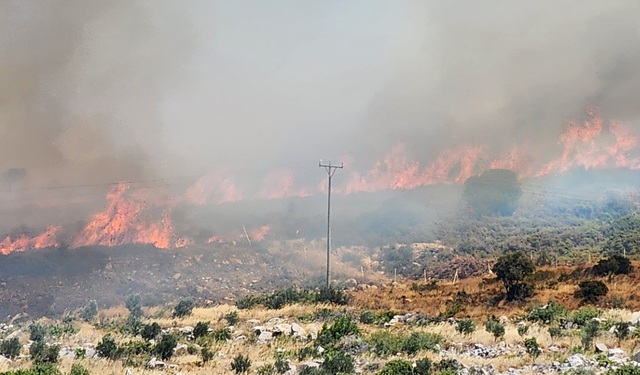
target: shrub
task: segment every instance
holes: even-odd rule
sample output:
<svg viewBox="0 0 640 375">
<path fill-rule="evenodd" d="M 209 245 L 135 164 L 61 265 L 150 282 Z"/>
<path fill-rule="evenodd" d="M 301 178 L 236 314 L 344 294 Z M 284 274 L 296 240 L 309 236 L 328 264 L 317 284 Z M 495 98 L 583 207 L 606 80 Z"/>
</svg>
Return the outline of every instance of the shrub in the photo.
<svg viewBox="0 0 640 375">
<path fill-rule="evenodd" d="M 21 354 L 20 353 L 22 347 L 17 337 L 5 340 L 0 344 L 0 354 L 12 360 Z"/>
<path fill-rule="evenodd" d="M 569 310 L 565 307 L 557 302 L 552 300 L 547 303 L 549 304 L 542 306 L 543 305 L 538 305 L 533 308 L 529 315 L 528 320 L 540 322 L 544 324 L 551 324 L 555 322 L 561 322 L 565 320 L 569 313 Z"/>
<path fill-rule="evenodd" d="M 260 375 L 274 375 L 275 373 L 275 368 L 273 364 L 266 364 L 257 369 L 257 373 Z"/>
<path fill-rule="evenodd" d="M 424 284 L 412 283 L 411 288 L 412 291 L 420 293 L 420 292 L 424 292 L 436 290 L 438 288 L 437 284 L 435 280 L 434 280 L 426 284 Z"/>
<path fill-rule="evenodd" d="M 343 290 L 339 289 L 330 286 L 326 288 L 321 288 L 317 293 L 315 297 L 315 303 L 328 303 L 340 305 L 346 305 L 348 302 L 348 296 Z"/>
<path fill-rule="evenodd" d="M 341 351 L 339 351 L 334 354 L 329 356 L 325 356 L 324 361 L 321 366 L 321 369 L 329 374 L 353 374 L 355 366 L 354 364 L 354 360 L 352 356 Z"/>
<path fill-rule="evenodd" d="M 88 305 L 86 305 L 83 309 L 81 313 L 81 317 L 85 322 L 89 322 L 93 320 L 98 313 L 98 308 L 97 303 L 95 300 L 91 300 Z"/>
<path fill-rule="evenodd" d="M 44 325 L 35 322 L 31 324 L 30 323 L 29 329 L 30 334 L 28 338 L 32 341 L 44 341 L 47 334 L 47 327 Z"/>
<path fill-rule="evenodd" d="M 236 301 L 236 306 L 237 308 L 242 310 L 246 309 L 250 309 L 261 303 L 261 299 L 257 297 L 253 296 L 245 296 Z"/>
<path fill-rule="evenodd" d="M 173 318 L 177 317 L 179 318 L 191 315 L 192 311 L 195 306 L 195 302 L 190 298 L 184 298 L 179 301 L 179 303 L 174 307 Z"/>
<path fill-rule="evenodd" d="M 150 343 L 145 341 L 130 341 L 118 347 L 119 356 L 122 355 L 130 357 L 139 355 L 143 354 L 147 354 L 152 352 L 152 347 Z"/>
<path fill-rule="evenodd" d="M 154 352 L 161 357 L 162 360 L 166 360 L 172 357 L 175 347 L 177 346 L 178 340 L 176 336 L 172 334 L 167 334 L 162 336 L 161 340 L 157 343 L 154 349 Z"/>
<path fill-rule="evenodd" d="M 441 371 L 441 374 L 446 372 L 447 373 L 457 374 L 458 370 L 462 369 L 463 365 L 458 361 L 455 359 L 442 359 L 436 366 L 439 371 Z"/>
<path fill-rule="evenodd" d="M 488 320 L 486 321 L 484 326 L 486 331 L 492 334 L 494 337 L 496 341 L 501 337 L 503 337 L 505 333 L 505 329 L 503 325 L 493 316 Z"/>
<path fill-rule="evenodd" d="M 400 334 L 396 334 L 386 331 L 379 331 L 373 333 L 368 337 L 366 341 L 372 348 L 373 353 L 379 356 L 385 356 L 394 355 L 400 352 L 403 344 L 406 338 Z"/>
<path fill-rule="evenodd" d="M 375 323 L 376 319 L 376 318 L 375 314 L 370 310 L 366 309 L 361 312 L 359 319 L 360 322 L 364 324 L 371 324 Z"/>
<path fill-rule="evenodd" d="M 209 322 L 198 322 L 195 326 L 193 330 L 193 334 L 194 338 L 204 337 L 208 334 L 209 326 L 210 326 Z"/>
<path fill-rule="evenodd" d="M 201 354 L 203 363 L 206 363 L 212 359 L 213 359 L 214 355 L 214 351 L 213 353 L 209 348 L 205 347 L 201 349 Z"/>
<path fill-rule="evenodd" d="M 44 341 L 40 340 L 32 343 L 30 350 L 30 354 L 32 359 L 36 364 L 49 363 L 57 363 L 58 358 L 60 349 L 60 345 L 54 345 L 48 346 Z"/>
<path fill-rule="evenodd" d="M 225 315 L 225 317 L 224 317 L 230 325 L 234 325 L 238 324 L 239 320 L 238 313 L 237 314 L 236 310 Z"/>
<path fill-rule="evenodd" d="M 475 324 L 473 320 L 471 319 L 463 319 L 458 322 L 458 323 L 456 327 L 456 331 L 461 334 L 468 336 L 472 334 L 475 330 Z"/>
<path fill-rule="evenodd" d="M 601 296 L 605 296 L 608 292 L 608 288 L 602 281 L 596 280 L 588 280 L 579 283 L 579 289 L 575 291 L 574 296 L 576 298 L 581 299 L 583 303 L 596 303 Z"/>
<path fill-rule="evenodd" d="M 352 322 L 351 316 L 345 315 L 337 318 L 334 323 L 329 329 L 325 323 L 322 329 L 318 335 L 316 341 L 316 345 L 327 346 L 333 344 L 342 338 L 350 334 L 358 334 L 360 331 L 356 323 Z"/>
<path fill-rule="evenodd" d="M 598 335 L 600 328 L 600 323 L 596 320 L 590 320 L 582 329 L 582 338 L 581 336 L 582 345 L 585 351 L 590 349 L 592 344 L 593 339 Z"/>
<path fill-rule="evenodd" d="M 74 359 L 78 360 L 79 359 L 84 359 L 86 355 L 86 349 L 84 348 L 76 348 L 75 351 Z"/>
<path fill-rule="evenodd" d="M 535 338 L 529 338 L 524 340 L 524 342 L 526 349 L 527 353 L 535 360 L 541 353 L 541 351 L 537 342 Z"/>
<path fill-rule="evenodd" d="M 579 327 L 583 327 L 588 322 L 602 315 L 602 310 L 595 308 L 591 306 L 584 306 L 586 307 L 581 307 L 577 310 L 571 315 L 571 320 L 575 325 Z"/>
<path fill-rule="evenodd" d="M 274 364 L 274 368 L 275 372 L 279 374 L 283 374 L 289 370 L 290 368 L 288 361 L 281 355 L 277 355 L 276 360 Z"/>
<path fill-rule="evenodd" d="M 396 359 L 398 360 L 393 360 L 386 363 L 384 367 L 378 374 L 383 375 L 413 375 L 413 368 L 412 363 L 401 359 Z"/>
<path fill-rule="evenodd" d="M 630 262 L 629 258 L 619 255 L 613 255 L 610 257 L 605 259 L 601 259 L 591 270 L 594 275 L 599 276 L 615 275 L 624 274 L 629 274 L 633 269 Z"/>
<path fill-rule="evenodd" d="M 71 368 L 69 374 L 70 375 L 90 375 L 90 372 L 85 368 L 81 365 L 77 363 L 74 363 Z"/>
<path fill-rule="evenodd" d="M 129 315 L 131 319 L 137 318 L 141 318 L 143 315 L 140 295 L 136 294 L 130 296 L 126 299 L 125 304 L 126 308 L 128 309 L 130 313 Z"/>
<path fill-rule="evenodd" d="M 17 370 L 14 372 L 10 372 L 7 374 L 18 375 L 62 375 L 61 371 L 58 369 L 54 363 L 40 363 L 32 365 L 31 369 L 25 370 Z"/>
<path fill-rule="evenodd" d="M 421 360 L 417 361 L 415 366 L 414 373 L 417 375 L 429 375 L 431 372 L 432 366 L 432 362 L 426 357 Z"/>
<path fill-rule="evenodd" d="M 300 349 L 299 349 L 297 353 L 297 357 L 299 361 L 304 361 L 305 359 L 317 357 L 319 353 L 318 352 L 317 348 L 313 347 L 304 347 Z"/>
<path fill-rule="evenodd" d="M 518 335 L 522 337 L 526 335 L 528 332 L 529 326 L 528 326 L 525 324 L 519 324 L 517 328 Z"/>
<path fill-rule="evenodd" d="M 615 330 L 614 332 L 618 340 L 619 344 L 628 338 L 631 332 L 630 330 L 630 326 L 631 326 L 629 322 L 617 322 L 615 325 Z"/>
<path fill-rule="evenodd" d="M 114 339 L 111 334 L 107 334 L 101 340 L 96 347 L 96 350 L 100 357 L 106 358 L 111 360 L 115 360 L 119 355 L 118 351 L 118 347 Z"/>
<path fill-rule="evenodd" d="M 227 328 L 221 328 L 212 332 L 211 336 L 212 336 L 213 340 L 218 341 L 226 341 L 231 339 L 231 334 Z"/>
<path fill-rule="evenodd" d="M 611 370 L 606 374 L 611 375 L 640 375 L 640 367 L 630 364 L 626 364 L 621 366 L 614 370 Z"/>
<path fill-rule="evenodd" d="M 562 337 L 563 335 L 563 331 L 561 328 L 557 327 L 549 327 L 548 330 L 550 336 L 552 340 L 554 340 Z"/>
<path fill-rule="evenodd" d="M 438 351 L 439 343 L 443 340 L 438 334 L 421 332 L 414 332 L 402 343 L 402 351 L 410 355 L 415 355 L 418 351 L 427 350 Z"/>
<path fill-rule="evenodd" d="M 143 325 L 141 331 L 141 336 L 143 339 L 148 341 L 154 339 L 160 334 L 162 330 L 160 326 L 157 322 L 152 322 L 154 323 Z"/>
<path fill-rule="evenodd" d="M 240 354 L 238 354 L 234 359 L 231 364 L 231 367 L 233 371 L 237 374 L 245 373 L 248 372 L 251 366 L 251 361 L 248 356 L 246 357 Z"/>
</svg>

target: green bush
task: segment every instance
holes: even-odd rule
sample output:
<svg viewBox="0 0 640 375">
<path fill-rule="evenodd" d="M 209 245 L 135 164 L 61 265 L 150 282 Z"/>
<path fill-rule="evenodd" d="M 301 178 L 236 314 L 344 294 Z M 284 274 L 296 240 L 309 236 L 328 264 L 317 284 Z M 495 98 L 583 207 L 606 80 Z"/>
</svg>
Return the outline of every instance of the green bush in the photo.
<svg viewBox="0 0 640 375">
<path fill-rule="evenodd" d="M 524 283 L 525 278 L 534 273 L 535 267 L 530 259 L 521 251 L 517 251 L 508 253 L 500 257 L 492 269 L 498 279 L 502 281 L 506 290 L 507 300 L 511 301 L 524 299 L 530 297 L 532 293 L 532 289 L 530 285 Z"/>
<path fill-rule="evenodd" d="M 88 305 L 86 305 L 83 309 L 81 313 L 81 317 L 85 322 L 89 322 L 93 320 L 98 313 L 98 308 L 97 303 L 95 300 L 91 300 Z"/>
<path fill-rule="evenodd" d="M 401 359 L 396 359 L 398 360 L 393 360 L 386 363 L 382 370 L 377 374 L 381 375 L 413 375 L 413 368 L 412 363 Z"/>
<path fill-rule="evenodd" d="M 446 372 L 450 373 L 455 374 L 463 367 L 461 363 L 455 359 L 442 359 L 436 366 L 439 371 L 441 371 L 441 374 Z"/>
<path fill-rule="evenodd" d="M 524 342 L 526 349 L 527 353 L 535 360 L 541 353 L 541 351 L 538 344 L 536 339 L 534 338 L 529 338 L 524 340 Z"/>
<path fill-rule="evenodd" d="M 456 331 L 461 334 L 468 336 L 472 334 L 475 330 L 475 322 L 471 319 L 461 319 L 458 323 L 456 327 Z"/>
<path fill-rule="evenodd" d="M 154 339 L 160 334 L 162 330 L 160 326 L 157 322 L 152 322 L 154 323 L 143 325 L 141 331 L 141 336 L 143 339 L 148 341 Z"/>
<path fill-rule="evenodd" d="M 260 367 L 259 367 L 257 371 L 258 375 L 274 375 L 275 373 L 275 368 L 273 364 L 266 364 Z"/>
<path fill-rule="evenodd" d="M 431 361 L 427 358 L 426 357 L 416 362 L 416 365 L 414 370 L 414 374 L 419 375 L 429 375 L 433 366 Z"/>
<path fill-rule="evenodd" d="M 239 320 L 238 314 L 236 310 L 225 315 L 225 317 L 224 317 L 230 325 L 234 325 L 238 324 Z"/>
<path fill-rule="evenodd" d="M 316 340 L 316 344 L 325 347 L 335 343 L 344 337 L 351 334 L 358 334 L 360 331 L 356 323 L 353 322 L 351 316 L 345 315 L 337 318 L 329 329 L 326 323 L 323 325 L 322 329 L 318 335 Z"/>
<path fill-rule="evenodd" d="M 209 322 L 203 322 L 201 321 L 196 324 L 193 330 L 193 335 L 197 340 L 197 338 L 206 336 L 208 333 L 209 328 L 210 324 Z"/>
<path fill-rule="evenodd" d="M 0 346 L 0 354 L 12 360 L 21 354 L 20 353 L 22 347 L 17 337 L 14 338 L 3 340 Z"/>
<path fill-rule="evenodd" d="M 171 358 L 177 345 L 178 341 L 177 336 L 170 334 L 165 334 L 159 341 L 154 348 L 154 352 L 159 356 L 160 356 L 162 360 L 166 360 Z"/>
<path fill-rule="evenodd" d="M 276 355 L 276 360 L 274 364 L 274 368 L 275 372 L 279 374 L 283 374 L 289 370 L 290 369 L 289 362 L 285 359 L 283 355 Z"/>
<path fill-rule="evenodd" d="M 244 356 L 240 354 L 234 358 L 234 359 L 231 364 L 231 367 L 233 371 L 237 374 L 245 373 L 248 372 L 251 366 L 251 361 L 248 356 Z"/>
<path fill-rule="evenodd" d="M 532 310 L 529 315 L 528 320 L 538 322 L 545 324 L 551 324 L 555 322 L 563 322 L 567 318 L 569 314 L 569 310 L 565 307 L 557 302 L 553 300 L 549 301 L 547 305 L 543 306 L 539 304 L 535 306 Z"/>
<path fill-rule="evenodd" d="M 319 355 L 318 350 L 316 347 L 304 347 L 300 349 L 299 349 L 297 353 L 297 357 L 299 361 L 303 361 L 309 358 L 314 358 L 318 356 Z"/>
<path fill-rule="evenodd" d="M 372 352 L 378 356 L 384 357 L 398 353 L 402 350 L 402 346 L 406 338 L 405 336 L 399 334 L 395 334 L 388 331 L 378 331 L 371 334 L 366 340 L 366 341 L 371 347 Z"/>
<path fill-rule="evenodd" d="M 140 295 L 135 294 L 130 296 L 126 299 L 125 304 L 126 307 L 130 312 L 129 316 L 132 320 L 142 318 L 143 314 Z"/>
<path fill-rule="evenodd" d="M 213 359 L 214 355 L 214 351 L 213 353 L 209 348 L 205 347 L 201 349 L 201 354 L 203 363 L 206 363 L 212 359 Z"/>
<path fill-rule="evenodd" d="M 214 330 L 211 334 L 212 339 L 219 342 L 226 341 L 231 339 L 231 334 L 227 328 L 219 328 L 221 329 Z"/>
<path fill-rule="evenodd" d="M 597 280 L 587 280 L 579 283 L 579 289 L 574 292 L 574 298 L 581 299 L 583 303 L 596 303 L 600 297 L 604 296 L 608 293 L 608 289 L 606 285 L 601 281 Z"/>
<path fill-rule="evenodd" d="M 500 338 L 504 336 L 505 332 L 505 328 L 504 327 L 499 321 L 494 318 L 493 318 L 485 322 L 485 329 L 494 336 L 494 337 L 496 341 Z"/>
<path fill-rule="evenodd" d="M 586 307 L 581 307 L 577 310 L 573 312 L 571 316 L 571 320 L 575 325 L 579 327 L 583 327 L 586 323 L 602 315 L 602 310 L 589 306 L 584 306 Z"/>
<path fill-rule="evenodd" d="M 77 363 L 74 363 L 71 368 L 69 374 L 70 375 L 90 375 L 90 372 L 85 368 L 81 365 Z"/>
<path fill-rule="evenodd" d="M 439 351 L 439 345 L 442 340 L 441 336 L 437 334 L 432 333 L 418 332 L 414 332 L 402 343 L 402 351 L 409 355 L 413 355 L 420 351 L 424 350 Z"/>
<path fill-rule="evenodd" d="M 434 280 L 426 284 L 424 284 L 412 283 L 411 288 L 412 291 L 420 293 L 423 292 L 432 291 L 438 289 L 437 282 Z"/>
<path fill-rule="evenodd" d="M 590 320 L 582 329 L 582 335 L 581 339 L 583 348 L 585 351 L 590 350 L 594 338 L 598 336 L 600 328 L 600 323 L 596 320 Z"/>
<path fill-rule="evenodd" d="M 621 366 L 616 369 L 612 369 L 607 372 L 607 375 L 640 375 L 640 367 L 635 366 L 630 364 L 626 364 Z"/>
<path fill-rule="evenodd" d="M 628 322 L 617 322 L 615 325 L 615 330 L 614 332 L 619 343 L 620 343 L 628 338 L 631 333 L 630 328 L 631 324 Z"/>
<path fill-rule="evenodd" d="M 343 290 L 339 289 L 330 286 L 326 288 L 322 288 L 316 293 L 315 298 L 315 303 L 328 303 L 340 305 L 345 305 L 348 303 L 349 297 Z"/>
<path fill-rule="evenodd" d="M 371 324 L 375 323 L 376 319 L 376 315 L 370 310 L 366 309 L 361 312 L 359 319 L 360 322 L 364 324 Z"/>
<path fill-rule="evenodd" d="M 179 318 L 191 315 L 192 311 L 195 306 L 195 302 L 190 298 L 182 298 L 174 308 L 173 315 L 174 318 L 177 317 Z"/>
<path fill-rule="evenodd" d="M 351 374 L 354 372 L 355 366 L 353 357 L 341 351 L 339 351 L 331 355 L 324 357 L 324 361 L 321 366 L 321 370 L 329 374 Z"/>
<path fill-rule="evenodd" d="M 529 326 L 528 326 L 525 324 L 519 324 L 517 328 L 518 335 L 522 337 L 526 335 L 528 332 Z"/>
<path fill-rule="evenodd" d="M 131 357 L 138 356 L 144 354 L 150 354 L 152 351 L 152 347 L 150 342 L 144 341 L 130 341 L 118 347 L 119 356 L 123 355 L 127 357 Z"/>
<path fill-rule="evenodd" d="M 30 354 L 32 359 L 36 364 L 51 363 L 57 363 L 60 349 L 61 347 L 58 345 L 54 345 L 48 346 L 44 341 L 40 340 L 32 343 L 30 350 Z"/>
<path fill-rule="evenodd" d="M 96 347 L 96 350 L 99 356 L 108 359 L 113 360 L 117 359 L 120 353 L 119 352 L 118 347 L 114 339 L 110 334 L 106 334 L 101 340 Z"/>
<path fill-rule="evenodd" d="M 550 336 L 552 340 L 555 340 L 562 337 L 563 335 L 563 331 L 561 328 L 557 327 L 553 326 L 555 327 L 549 327 L 548 330 Z"/>
<path fill-rule="evenodd" d="M 29 334 L 30 332 L 29 339 L 32 341 L 44 341 L 48 332 L 48 330 L 46 326 L 35 322 L 29 325 Z"/>
</svg>

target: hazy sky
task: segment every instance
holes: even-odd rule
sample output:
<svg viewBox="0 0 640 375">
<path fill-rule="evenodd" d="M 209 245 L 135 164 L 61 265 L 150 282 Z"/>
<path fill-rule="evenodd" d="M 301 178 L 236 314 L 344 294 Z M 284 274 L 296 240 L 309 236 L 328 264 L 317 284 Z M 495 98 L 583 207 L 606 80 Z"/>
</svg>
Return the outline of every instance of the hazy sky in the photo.
<svg viewBox="0 0 640 375">
<path fill-rule="evenodd" d="M 640 3 L 636 1 L 296 1 L 154 1 L 16 0 L 0 4 L 0 168 L 26 167 L 30 178 L 41 185 L 97 182 L 197 174 L 221 165 L 257 173 L 270 169 L 292 167 L 316 177 L 316 159 L 352 154 L 366 167 L 398 141 L 404 141 L 417 159 L 428 159 L 443 148 L 470 140 L 508 149 L 513 142 L 528 142 L 542 153 L 552 153 L 565 119 L 581 115 L 588 104 L 602 105 L 604 114 L 636 125 L 640 111 Z"/>
</svg>

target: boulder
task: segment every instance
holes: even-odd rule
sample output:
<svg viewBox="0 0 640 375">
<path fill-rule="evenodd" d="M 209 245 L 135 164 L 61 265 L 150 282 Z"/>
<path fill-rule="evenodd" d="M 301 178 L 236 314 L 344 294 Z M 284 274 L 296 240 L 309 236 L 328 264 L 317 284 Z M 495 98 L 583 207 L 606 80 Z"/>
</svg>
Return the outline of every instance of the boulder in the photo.
<svg viewBox="0 0 640 375">
<path fill-rule="evenodd" d="M 629 323 L 636 324 L 640 323 L 640 311 L 636 312 L 634 312 L 631 317 L 628 321 Z"/>
<path fill-rule="evenodd" d="M 296 323 L 292 323 L 291 326 L 291 334 L 294 336 L 305 338 L 307 337 L 307 333 L 305 329 L 303 327 Z"/>
<path fill-rule="evenodd" d="M 289 370 L 288 370 L 283 374 L 286 375 L 293 375 L 298 373 L 297 368 L 294 364 L 289 363 Z"/>
<path fill-rule="evenodd" d="M 265 322 L 265 325 L 274 325 L 279 324 L 283 322 L 283 319 L 282 319 L 278 317 L 274 317 L 269 319 Z"/>
<path fill-rule="evenodd" d="M 301 364 L 301 367 L 315 368 L 319 368 L 320 367 L 320 363 L 312 361 L 308 361 Z"/>
<path fill-rule="evenodd" d="M 571 356 L 567 358 L 567 362 L 569 363 L 572 368 L 578 368 L 587 366 L 589 364 L 587 360 L 583 354 L 577 354 L 571 355 Z"/>
<path fill-rule="evenodd" d="M 640 351 L 639 351 L 634 354 L 632 359 L 636 362 L 640 363 Z"/>
<path fill-rule="evenodd" d="M 285 323 L 281 323 L 274 326 L 272 331 L 276 336 L 281 334 L 286 335 L 291 335 L 292 331 L 292 329 L 291 324 Z"/>
<path fill-rule="evenodd" d="M 127 367 L 125 374 L 126 375 L 133 375 L 133 372 L 128 368 Z"/>
<path fill-rule="evenodd" d="M 246 321 L 248 322 L 247 323 L 251 324 L 252 325 L 256 325 L 260 323 L 260 320 L 256 319 L 250 319 Z"/>
<path fill-rule="evenodd" d="M 273 338 L 273 333 L 269 331 L 262 331 L 259 335 L 257 340 L 259 344 L 260 343 L 265 343 L 269 341 Z"/>
<path fill-rule="evenodd" d="M 191 326 L 184 326 L 186 327 L 179 328 L 179 332 L 186 334 L 191 334 L 193 332 L 194 328 Z"/>
<path fill-rule="evenodd" d="M 84 357 L 88 359 L 91 358 L 92 358 L 96 355 L 96 351 L 94 349 L 90 348 L 85 348 L 85 352 Z"/>
<path fill-rule="evenodd" d="M 622 356 L 626 355 L 625 351 L 623 349 L 617 348 L 612 348 L 608 350 L 608 356 Z"/>
<path fill-rule="evenodd" d="M 596 343 L 595 346 L 595 352 L 598 353 L 606 353 L 608 350 L 607 346 L 603 343 Z"/>
</svg>

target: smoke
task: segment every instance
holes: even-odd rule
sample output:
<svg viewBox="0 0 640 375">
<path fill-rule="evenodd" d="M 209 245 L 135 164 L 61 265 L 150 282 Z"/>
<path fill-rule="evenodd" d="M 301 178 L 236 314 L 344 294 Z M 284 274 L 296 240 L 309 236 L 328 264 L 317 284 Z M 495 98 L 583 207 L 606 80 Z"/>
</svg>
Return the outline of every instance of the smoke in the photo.
<svg viewBox="0 0 640 375">
<path fill-rule="evenodd" d="M 259 191 L 269 176 L 279 176 L 290 195 L 302 195 L 300 188 L 316 189 L 324 174 L 314 168 L 318 158 L 337 160 L 342 154 L 354 155 L 355 170 L 367 169 L 398 142 L 405 142 L 411 157 L 422 161 L 433 160 L 440 151 L 468 142 L 504 154 L 516 143 L 542 155 L 562 152 L 555 144 L 567 118 L 581 118 L 587 105 L 599 105 L 605 118 L 637 124 L 640 108 L 635 104 L 640 93 L 640 21 L 637 17 L 640 6 L 636 1 L 479 1 L 319 2 L 199 1 L 188 2 L 125 0 L 94 2 L 65 0 L 57 1 L 10 1 L 0 4 L 0 165 L 0 171 L 25 167 L 27 182 L 37 186 L 86 184 L 199 174 L 212 170 L 232 170 L 226 181 L 238 181 L 241 190 Z"/>
<path fill-rule="evenodd" d="M 372 102 L 362 126 L 362 138 L 366 139 L 363 148 L 378 154 L 387 150 L 398 140 L 405 141 L 415 157 L 429 159 L 444 148 L 467 142 L 477 145 L 489 145 L 489 151 L 505 154 L 515 144 L 526 146 L 535 155 L 549 160 L 553 154 L 562 151 L 556 143 L 567 119 L 585 118 L 585 107 L 599 105 L 605 118 L 637 124 L 640 114 L 637 99 L 640 94 L 640 20 L 635 16 L 640 10 L 640 3 L 633 1 L 517 1 L 478 1 L 470 2 L 448 1 L 429 1 L 416 6 L 417 18 L 422 18 L 425 26 L 419 49 L 401 65 L 400 73 Z"/>
<path fill-rule="evenodd" d="M 42 186 L 96 183 L 152 177 L 158 172 L 159 160 L 150 154 L 152 144 L 161 144 L 156 128 L 161 122 L 158 109 L 164 94 L 179 79 L 180 72 L 176 70 L 189 48 L 189 31 L 183 14 L 167 4 L 161 7 L 145 2 L 118 1 L 90 2 L 79 0 L 56 1 L 10 1 L 0 4 L 0 28 L 3 38 L 0 49 L 0 169 L 25 168 L 31 185 Z M 154 151 L 162 155 L 162 149 L 158 147 Z"/>
</svg>

